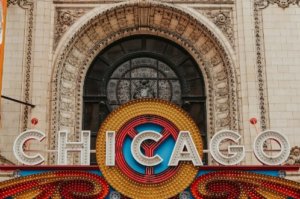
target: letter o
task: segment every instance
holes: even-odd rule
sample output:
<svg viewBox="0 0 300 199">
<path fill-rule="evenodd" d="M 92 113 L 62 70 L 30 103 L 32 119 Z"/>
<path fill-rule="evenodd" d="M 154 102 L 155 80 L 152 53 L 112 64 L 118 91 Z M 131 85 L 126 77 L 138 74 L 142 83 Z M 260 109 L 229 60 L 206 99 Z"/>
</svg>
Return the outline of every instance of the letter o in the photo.
<svg viewBox="0 0 300 199">
<path fill-rule="evenodd" d="M 290 152 L 290 145 L 288 140 L 286 136 L 280 133 L 275 131 L 268 130 L 259 134 L 255 139 L 253 147 L 254 153 L 258 160 L 264 164 L 269 165 L 279 165 L 286 161 L 288 159 Z M 281 146 L 281 150 L 278 154 L 274 156 L 270 156 L 265 153 L 263 149 L 264 145 L 264 142 L 269 139 L 274 139 Z"/>
</svg>

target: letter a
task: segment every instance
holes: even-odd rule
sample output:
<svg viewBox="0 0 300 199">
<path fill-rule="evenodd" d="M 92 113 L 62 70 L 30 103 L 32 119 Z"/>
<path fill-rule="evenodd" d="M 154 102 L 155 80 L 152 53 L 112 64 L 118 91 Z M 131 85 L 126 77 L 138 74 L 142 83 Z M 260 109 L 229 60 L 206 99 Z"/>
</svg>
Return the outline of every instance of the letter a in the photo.
<svg viewBox="0 0 300 199">
<path fill-rule="evenodd" d="M 181 131 L 179 134 L 179 135 L 172 153 L 168 166 L 177 166 L 180 160 L 181 161 L 192 161 L 194 165 L 195 166 L 199 166 L 203 165 L 202 161 L 197 150 L 195 145 L 190 134 L 190 132 L 186 131 Z"/>
</svg>

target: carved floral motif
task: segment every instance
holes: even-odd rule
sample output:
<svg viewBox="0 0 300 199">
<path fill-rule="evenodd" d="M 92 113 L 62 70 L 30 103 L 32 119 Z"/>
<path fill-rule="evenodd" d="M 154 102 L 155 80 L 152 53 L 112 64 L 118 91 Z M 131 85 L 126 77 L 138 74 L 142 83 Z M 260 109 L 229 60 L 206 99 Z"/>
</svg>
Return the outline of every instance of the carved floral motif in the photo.
<svg viewBox="0 0 300 199">
<path fill-rule="evenodd" d="M 224 34 L 228 39 L 233 47 L 234 45 L 234 39 L 233 22 L 232 9 L 210 9 L 212 8 L 204 10 L 205 9 L 198 9 L 198 11 L 210 19 Z"/>
<path fill-rule="evenodd" d="M 75 21 L 87 12 L 91 8 L 57 8 L 56 11 L 55 31 L 54 36 L 54 49 L 55 49 L 59 41 L 62 36 L 70 27 Z"/>
</svg>

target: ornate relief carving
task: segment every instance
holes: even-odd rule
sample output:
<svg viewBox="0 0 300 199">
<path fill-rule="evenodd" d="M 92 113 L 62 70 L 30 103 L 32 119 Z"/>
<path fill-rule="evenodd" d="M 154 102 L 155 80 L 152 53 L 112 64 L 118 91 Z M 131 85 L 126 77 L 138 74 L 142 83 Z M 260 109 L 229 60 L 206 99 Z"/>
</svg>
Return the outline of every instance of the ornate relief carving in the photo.
<svg viewBox="0 0 300 199">
<path fill-rule="evenodd" d="M 271 4 L 276 4 L 280 7 L 282 8 L 286 8 L 290 6 L 288 5 L 296 5 L 300 6 L 300 0 L 256 0 L 256 5 L 257 3 L 258 8 L 263 9 L 267 7 Z"/>
<path fill-rule="evenodd" d="M 8 6 L 13 5 L 17 5 L 24 9 L 28 11 L 28 14 L 26 14 L 27 18 L 26 32 L 25 53 L 25 63 L 24 67 L 25 71 L 25 81 L 25 85 L 23 97 L 26 103 L 30 103 L 31 93 L 30 94 L 31 82 L 32 58 L 33 34 L 34 13 L 34 2 L 31 0 L 8 0 Z M 28 106 L 24 106 L 23 111 L 23 121 L 22 128 L 24 132 L 27 128 L 29 115 L 30 113 L 29 111 L 30 107 Z"/>
<path fill-rule="evenodd" d="M 203 73 L 206 84 L 208 121 L 208 134 L 211 135 L 216 131 L 222 129 L 238 129 L 237 82 L 234 69 L 233 64 L 228 54 L 213 32 L 209 30 L 199 21 L 183 11 L 170 5 L 147 1 L 147 2 L 138 1 L 120 4 L 106 11 L 96 14 L 85 23 L 72 37 L 61 51 L 56 61 L 52 84 L 51 129 L 50 148 L 55 149 L 55 135 L 58 129 L 69 129 L 75 137 L 75 139 L 79 139 L 79 133 L 81 129 L 82 101 L 82 91 L 85 75 L 91 63 L 98 53 L 108 45 L 119 39 L 136 34 L 154 34 L 172 40 L 180 45 L 188 51 L 194 58 L 197 62 Z"/>
<path fill-rule="evenodd" d="M 292 148 L 290 154 L 290 155 L 287 161 L 286 162 L 287 165 L 300 165 L 300 147 L 296 146 Z"/>
<path fill-rule="evenodd" d="M 233 47 L 234 47 L 234 43 L 233 18 L 233 12 L 231 8 L 224 8 L 220 9 L 212 8 L 197 8 L 197 11 L 209 18 L 224 34 L 230 42 Z"/>
<path fill-rule="evenodd" d="M 263 131 L 267 129 L 269 125 L 269 118 L 268 97 L 266 85 L 265 80 L 266 82 L 266 67 L 264 49 L 262 21 L 262 14 L 259 2 L 255 2 L 254 5 L 254 15 L 255 31 L 256 53 L 257 78 L 258 84 L 258 90 L 260 117 L 260 122 L 261 128 Z"/>
<path fill-rule="evenodd" d="M 33 3 L 33 1 L 31 0 L 8 0 L 8 6 L 13 5 L 17 5 L 24 9 L 27 9 L 31 7 Z"/>
<path fill-rule="evenodd" d="M 54 42 L 53 49 L 55 50 L 56 47 L 60 39 L 63 35 L 75 21 L 92 8 L 74 8 L 58 7 L 57 9 L 56 7 L 55 20 L 55 25 Z"/>
</svg>

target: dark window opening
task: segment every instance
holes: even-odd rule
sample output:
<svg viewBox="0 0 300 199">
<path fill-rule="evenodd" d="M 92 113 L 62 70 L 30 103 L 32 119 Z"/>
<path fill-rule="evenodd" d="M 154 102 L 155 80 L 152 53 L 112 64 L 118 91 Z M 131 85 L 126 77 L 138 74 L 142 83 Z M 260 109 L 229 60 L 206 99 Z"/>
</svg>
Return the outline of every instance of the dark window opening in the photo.
<svg viewBox="0 0 300 199">
<path fill-rule="evenodd" d="M 159 37 L 142 35 L 125 38 L 112 44 L 102 51 L 94 60 L 89 69 L 85 80 L 83 100 L 84 101 L 83 114 L 83 129 L 91 130 L 91 149 L 95 150 L 95 145 L 97 133 L 101 124 L 109 113 L 117 107 L 133 99 L 146 98 L 158 98 L 167 100 L 180 106 L 189 113 L 196 123 L 201 131 L 204 147 L 207 148 L 206 121 L 206 105 L 205 88 L 202 74 L 198 66 L 190 54 L 173 42 Z M 96 159 L 95 154 L 91 154 L 91 164 L 96 164 Z M 205 156 L 203 162 L 207 162 L 207 157 Z"/>
</svg>

